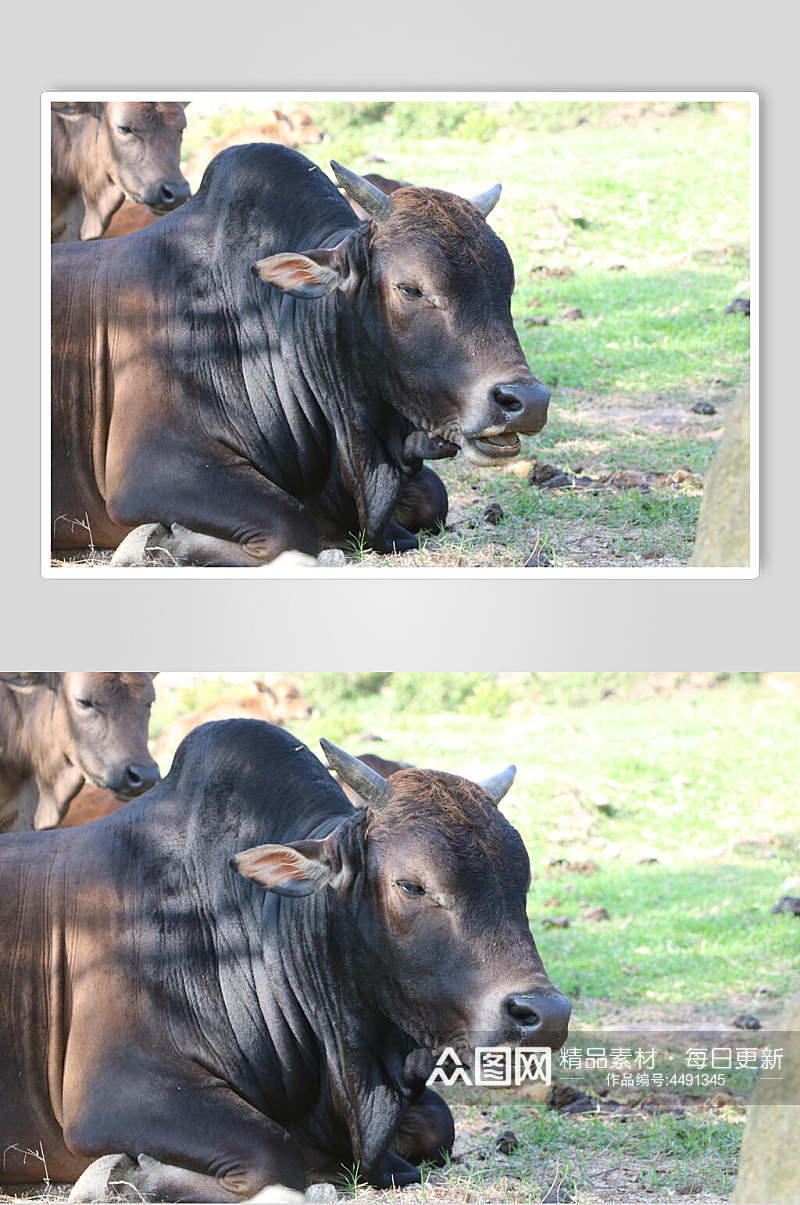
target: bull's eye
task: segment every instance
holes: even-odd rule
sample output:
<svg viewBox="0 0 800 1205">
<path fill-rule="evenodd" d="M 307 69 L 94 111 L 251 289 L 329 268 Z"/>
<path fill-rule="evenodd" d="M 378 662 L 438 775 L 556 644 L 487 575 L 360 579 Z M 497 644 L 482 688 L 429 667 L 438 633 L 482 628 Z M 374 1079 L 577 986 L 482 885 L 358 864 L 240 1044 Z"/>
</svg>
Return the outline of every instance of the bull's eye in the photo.
<svg viewBox="0 0 800 1205">
<path fill-rule="evenodd" d="M 423 298 L 423 292 L 415 286 L 404 284 L 398 284 L 397 287 L 404 297 L 415 300 Z"/>
<path fill-rule="evenodd" d="M 133 132 L 132 128 L 128 126 L 124 125 L 118 125 L 117 128 L 118 132 L 122 134 L 132 134 Z"/>
<path fill-rule="evenodd" d="M 418 884 L 409 881 L 399 880 L 396 884 L 406 896 L 413 897 L 421 897 L 426 895 L 424 888 Z"/>
<path fill-rule="evenodd" d="M 83 709 L 92 709 L 94 705 L 91 700 L 80 698 L 76 699 L 76 701 L 78 706 Z"/>
</svg>

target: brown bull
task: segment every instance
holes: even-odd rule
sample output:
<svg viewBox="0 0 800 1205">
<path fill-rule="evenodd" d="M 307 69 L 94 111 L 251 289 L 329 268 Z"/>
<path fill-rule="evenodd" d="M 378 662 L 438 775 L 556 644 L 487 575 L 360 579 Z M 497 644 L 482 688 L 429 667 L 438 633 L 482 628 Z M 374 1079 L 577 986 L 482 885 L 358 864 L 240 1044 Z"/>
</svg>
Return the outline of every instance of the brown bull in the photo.
<svg viewBox="0 0 800 1205">
<path fill-rule="evenodd" d="M 86 780 L 113 793 L 119 801 L 127 801 L 151 787 L 159 778 L 159 769 L 148 752 L 147 737 L 150 709 L 154 696 L 151 673 L 16 673 L 0 672 L 0 832 L 53 828 L 59 823 Z"/>
<path fill-rule="evenodd" d="M 286 678 L 277 678 L 267 682 L 259 680 L 254 681 L 257 693 L 241 697 L 224 697 L 190 713 L 178 717 L 160 733 L 155 746 L 156 757 L 161 758 L 171 755 L 188 733 L 201 724 L 213 721 L 229 719 L 259 719 L 269 723 L 281 725 L 293 720 L 306 719 L 311 713 L 311 708 L 292 681 Z"/>
<path fill-rule="evenodd" d="M 147 206 L 157 215 L 169 212 L 188 199 L 190 188 L 180 169 L 180 144 L 186 122 L 183 104 L 175 102 L 142 102 L 120 101 L 96 102 L 53 102 L 51 117 L 51 242 L 61 242 L 100 238 L 125 198 Z"/>
<path fill-rule="evenodd" d="M 288 114 L 276 109 L 271 111 L 271 119 L 263 123 L 248 125 L 212 139 L 194 152 L 187 164 L 186 170 L 190 178 L 200 177 L 210 162 L 219 152 L 228 147 L 262 142 L 276 143 L 289 147 L 320 143 L 324 136 L 307 111 L 300 109 L 291 110 Z"/>
</svg>

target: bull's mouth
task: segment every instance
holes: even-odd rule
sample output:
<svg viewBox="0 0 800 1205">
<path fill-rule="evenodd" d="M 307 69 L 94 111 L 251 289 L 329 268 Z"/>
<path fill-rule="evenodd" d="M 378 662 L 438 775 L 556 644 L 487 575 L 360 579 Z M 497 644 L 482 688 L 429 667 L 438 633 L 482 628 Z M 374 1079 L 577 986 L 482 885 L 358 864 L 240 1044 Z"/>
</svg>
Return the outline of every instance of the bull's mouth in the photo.
<svg viewBox="0 0 800 1205">
<path fill-rule="evenodd" d="M 497 433 L 470 437 L 464 436 L 464 441 L 462 447 L 466 458 L 476 465 L 492 465 L 511 460 L 519 454 L 521 447 L 518 435 L 514 432 Z"/>
</svg>

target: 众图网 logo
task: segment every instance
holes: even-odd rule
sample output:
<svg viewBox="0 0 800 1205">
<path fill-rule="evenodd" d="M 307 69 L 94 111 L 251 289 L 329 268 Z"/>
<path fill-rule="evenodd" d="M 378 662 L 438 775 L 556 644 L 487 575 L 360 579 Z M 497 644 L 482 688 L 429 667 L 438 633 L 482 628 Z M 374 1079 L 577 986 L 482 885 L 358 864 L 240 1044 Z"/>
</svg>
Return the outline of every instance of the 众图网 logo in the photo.
<svg viewBox="0 0 800 1205">
<path fill-rule="evenodd" d="M 444 1049 L 427 1081 L 428 1087 L 437 1084 L 449 1086 L 459 1082 L 471 1086 L 491 1086 L 504 1087 L 517 1086 L 525 1082 L 538 1081 L 549 1085 L 551 1081 L 551 1050 L 547 1048 L 476 1047 L 474 1057 L 474 1078 L 470 1078 L 470 1072 L 453 1048 Z"/>
</svg>

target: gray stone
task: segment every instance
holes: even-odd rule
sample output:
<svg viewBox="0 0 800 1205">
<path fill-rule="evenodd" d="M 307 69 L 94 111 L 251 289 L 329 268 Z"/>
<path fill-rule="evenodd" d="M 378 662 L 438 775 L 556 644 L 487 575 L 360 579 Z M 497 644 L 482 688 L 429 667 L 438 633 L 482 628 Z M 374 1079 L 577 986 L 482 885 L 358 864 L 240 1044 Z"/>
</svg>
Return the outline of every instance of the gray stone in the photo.
<svg viewBox="0 0 800 1205">
<path fill-rule="evenodd" d="M 323 567 L 344 567 L 347 563 L 344 551 L 338 548 L 329 548 L 321 551 L 316 562 Z"/>
<path fill-rule="evenodd" d="M 747 567 L 750 563 L 750 431 L 749 390 L 744 390 L 732 403 L 723 434 L 707 475 L 703 499 L 701 505 L 695 546 L 689 564 L 693 567 Z"/>
<path fill-rule="evenodd" d="M 796 1205 L 800 1200 L 800 1147 L 797 1142 L 800 1131 L 800 995 L 795 995 L 776 1026 L 775 1048 L 783 1047 L 783 1058 L 780 1070 L 772 1073 L 777 1078 L 761 1078 L 751 1097 L 741 1151 L 738 1177 L 731 1201 L 737 1205 Z"/>
<path fill-rule="evenodd" d="M 333 1184 L 325 1182 L 319 1182 L 309 1186 L 306 1192 L 305 1198 L 307 1202 L 329 1203 L 336 1202 L 337 1198 L 337 1190 Z"/>
</svg>

